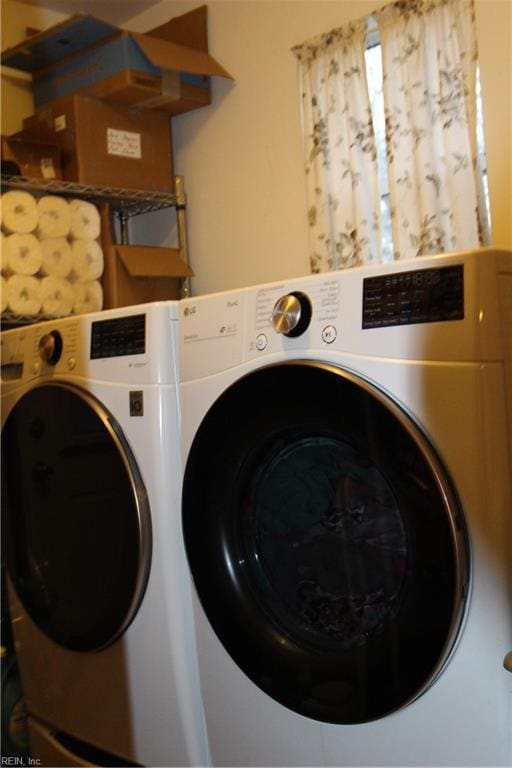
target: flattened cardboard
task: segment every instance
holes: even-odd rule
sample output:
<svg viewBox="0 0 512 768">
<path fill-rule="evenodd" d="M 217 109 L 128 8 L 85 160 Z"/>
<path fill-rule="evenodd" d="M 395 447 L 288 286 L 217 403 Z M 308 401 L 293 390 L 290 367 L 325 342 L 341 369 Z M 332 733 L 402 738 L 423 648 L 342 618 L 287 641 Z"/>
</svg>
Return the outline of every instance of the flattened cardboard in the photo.
<svg viewBox="0 0 512 768">
<path fill-rule="evenodd" d="M 131 277 L 152 277 L 156 278 L 171 277 L 186 277 L 194 274 L 190 266 L 182 260 L 179 249 L 164 247 L 125 245 L 115 244 L 115 250 Z"/>
<path fill-rule="evenodd" d="M 208 51 L 207 30 L 207 6 L 201 6 L 169 21 L 151 30 L 148 30 L 147 35 L 183 45 L 200 50 Z"/>
<path fill-rule="evenodd" d="M 234 79 L 207 51 L 207 7 L 202 6 L 145 34 L 125 31 L 86 14 L 78 14 L 2 53 L 0 61 L 5 65 L 32 73 L 35 105 L 39 106 L 64 96 L 76 93 L 98 96 L 97 85 L 103 80 L 115 77 L 127 70 L 165 78 L 170 72 L 177 73 L 184 86 L 189 85 L 203 91 L 202 97 L 183 99 L 175 93 L 166 93 L 166 87 L 160 87 L 160 101 L 155 108 L 166 109 L 176 114 L 210 103 L 210 76 Z M 109 99 L 120 90 L 110 86 L 105 88 L 102 98 Z M 125 93 L 120 99 L 127 104 L 129 96 Z M 137 98 L 137 91 L 131 90 L 131 98 Z"/>
<path fill-rule="evenodd" d="M 206 52 L 156 38 L 138 33 L 131 33 L 132 37 L 136 40 L 139 46 L 144 52 L 152 64 L 163 70 L 167 69 L 176 70 L 182 72 L 200 75 L 217 76 L 232 79 L 230 74 Z"/>
</svg>

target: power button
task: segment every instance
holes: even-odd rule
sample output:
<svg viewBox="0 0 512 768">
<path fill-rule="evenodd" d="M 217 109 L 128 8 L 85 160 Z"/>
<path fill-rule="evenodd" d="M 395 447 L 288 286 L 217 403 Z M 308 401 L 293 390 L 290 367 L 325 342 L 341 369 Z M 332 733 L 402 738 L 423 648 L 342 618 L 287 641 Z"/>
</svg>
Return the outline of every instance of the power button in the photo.
<svg viewBox="0 0 512 768">
<path fill-rule="evenodd" d="M 263 333 L 261 333 L 257 336 L 256 341 L 256 347 L 258 351 L 262 351 L 266 348 L 268 341 L 267 336 Z"/>
<path fill-rule="evenodd" d="M 322 339 L 326 344 L 330 344 L 334 342 L 337 337 L 337 330 L 335 326 L 331 325 L 328 325 L 323 328 L 322 333 Z"/>
</svg>

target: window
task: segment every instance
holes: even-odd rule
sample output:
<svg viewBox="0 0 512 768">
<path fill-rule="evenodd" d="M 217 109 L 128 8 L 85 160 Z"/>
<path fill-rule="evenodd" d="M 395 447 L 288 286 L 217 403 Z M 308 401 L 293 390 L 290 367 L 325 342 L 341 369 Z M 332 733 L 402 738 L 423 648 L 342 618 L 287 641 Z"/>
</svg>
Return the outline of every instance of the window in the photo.
<svg viewBox="0 0 512 768">
<path fill-rule="evenodd" d="M 311 270 L 315 272 L 346 268 L 365 264 L 475 248 L 489 243 L 489 201 L 484 146 L 480 87 L 477 68 L 474 0 L 437 0 L 419 3 L 414 0 L 399 0 L 370 15 L 311 39 L 293 49 L 300 63 L 305 168 L 308 205 Z"/>
<path fill-rule="evenodd" d="M 369 18 L 365 55 L 366 70 L 377 152 L 381 198 L 381 220 L 382 258 L 385 262 L 393 260 L 393 243 L 389 189 L 386 156 L 385 116 L 384 109 L 382 60 L 379 34 L 374 18 Z M 479 66 L 477 67 L 476 87 L 478 164 L 483 184 L 487 219 L 490 223 L 490 206 L 486 160 L 480 76 Z"/>
<path fill-rule="evenodd" d="M 383 261 L 393 261 L 393 245 L 391 223 L 390 198 L 387 172 L 383 84 L 381 49 L 377 29 L 369 32 L 367 40 L 367 47 L 365 53 L 365 58 L 370 101 L 376 142 L 381 198 L 381 219 L 382 255 Z"/>
</svg>

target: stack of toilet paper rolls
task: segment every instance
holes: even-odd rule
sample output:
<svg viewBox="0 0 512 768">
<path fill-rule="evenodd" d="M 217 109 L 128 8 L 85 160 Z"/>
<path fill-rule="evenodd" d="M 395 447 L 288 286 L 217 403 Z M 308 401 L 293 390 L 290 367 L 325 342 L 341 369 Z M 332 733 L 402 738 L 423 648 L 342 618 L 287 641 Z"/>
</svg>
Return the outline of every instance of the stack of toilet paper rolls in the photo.
<svg viewBox="0 0 512 768">
<path fill-rule="evenodd" d="M 12 190 L 1 194 L 1 313 L 8 312 L 18 317 L 57 317 L 100 310 L 103 306 L 103 293 L 100 281 L 104 265 L 103 252 L 99 241 L 101 226 L 99 211 L 92 203 L 78 199 L 70 200 L 54 195 L 45 195 L 38 198 L 25 191 Z"/>
</svg>

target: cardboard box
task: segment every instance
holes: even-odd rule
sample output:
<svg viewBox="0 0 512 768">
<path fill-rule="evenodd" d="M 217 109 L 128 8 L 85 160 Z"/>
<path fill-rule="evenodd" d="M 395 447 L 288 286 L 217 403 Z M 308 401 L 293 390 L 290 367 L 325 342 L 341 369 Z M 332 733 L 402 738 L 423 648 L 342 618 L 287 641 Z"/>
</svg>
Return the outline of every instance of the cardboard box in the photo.
<svg viewBox="0 0 512 768">
<path fill-rule="evenodd" d="M 103 279 L 104 305 L 105 309 L 149 302 L 180 298 L 181 279 L 193 275 L 192 268 L 182 260 L 179 249 L 171 248 L 111 244 L 104 247 L 105 265 Z"/>
<path fill-rule="evenodd" d="M 172 114 L 178 114 L 210 103 L 210 76 L 233 78 L 207 51 L 207 7 L 203 6 L 143 34 L 126 31 L 86 14 L 78 14 L 2 53 L 1 64 L 33 74 L 34 98 L 36 107 L 66 96 L 79 93 L 123 104 L 138 105 L 145 108 L 165 110 Z"/>
<path fill-rule="evenodd" d="M 62 179 L 85 184 L 131 189 L 172 192 L 174 188 L 170 118 L 166 113 L 155 111 L 142 112 L 128 107 L 79 96 L 69 96 L 38 109 L 35 116 L 24 121 L 24 135 L 38 134 L 46 137 L 50 136 L 61 148 Z"/>
<path fill-rule="evenodd" d="M 166 72 L 160 76 L 154 76 L 133 70 L 123 70 L 122 72 L 92 84 L 85 91 L 91 95 L 109 102 L 135 106 L 139 109 L 156 109 L 165 111 L 171 116 L 194 110 L 211 103 L 211 94 L 209 78 L 194 78 L 189 81 L 188 76 L 174 72 Z"/>
<path fill-rule="evenodd" d="M 36 138 L 27 139 L 20 135 L 16 134 L 1 138 L 1 161 L 10 161 L 15 163 L 19 169 L 21 175 L 34 178 L 55 179 L 61 179 L 61 155 L 59 146 L 55 143 L 41 141 Z"/>
</svg>

